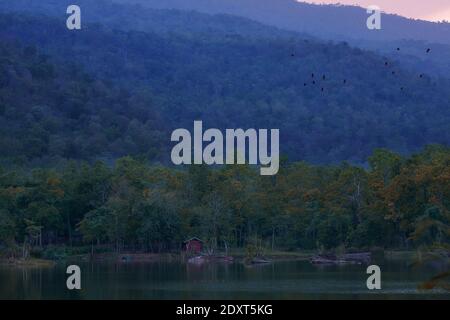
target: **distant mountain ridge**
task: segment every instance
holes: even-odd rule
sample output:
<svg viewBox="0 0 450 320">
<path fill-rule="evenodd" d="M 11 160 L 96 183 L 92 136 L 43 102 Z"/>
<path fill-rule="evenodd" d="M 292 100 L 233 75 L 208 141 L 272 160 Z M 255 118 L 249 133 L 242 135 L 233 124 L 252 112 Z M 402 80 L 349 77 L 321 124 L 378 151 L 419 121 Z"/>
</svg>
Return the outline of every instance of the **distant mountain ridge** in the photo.
<svg viewBox="0 0 450 320">
<path fill-rule="evenodd" d="M 394 15 L 382 15 L 382 31 L 369 31 L 366 27 L 367 12 L 361 8 L 350 6 L 314 5 L 288 0 L 175 0 L 80 0 L 76 3 L 82 7 L 82 15 L 85 22 L 99 23 L 111 29 L 128 30 L 137 30 L 146 32 L 186 34 L 225 35 L 229 37 L 240 36 L 282 38 L 296 37 L 311 38 L 317 37 L 324 40 L 347 41 L 351 45 L 374 51 L 400 63 L 404 68 L 421 73 L 425 73 L 450 78 L 450 24 L 426 22 L 408 19 Z M 0 11 L 11 12 L 24 12 L 30 14 L 40 14 L 64 18 L 66 7 L 73 2 L 69 0 L 15 0 L 13 1 L 0 1 Z M 431 54 L 424 54 L 427 47 L 432 49 Z M 396 51 L 399 46 L 402 50 Z"/>
<path fill-rule="evenodd" d="M 350 44 L 361 48 L 373 50 L 390 58 L 399 61 L 404 67 L 421 72 L 426 72 L 449 78 L 450 74 L 450 23 L 438 23 L 420 20 L 409 19 L 398 15 L 388 14 L 382 14 L 382 30 L 368 30 L 366 24 L 368 16 L 366 9 L 356 6 L 334 5 L 319 5 L 300 2 L 293 0 L 113 0 L 114 2 L 131 4 L 139 3 L 146 7 L 162 9 L 194 10 L 209 14 L 230 14 L 243 17 L 283 29 L 304 33 L 326 40 L 341 41 L 346 41 Z M 425 55 L 425 50 L 432 47 L 432 54 Z M 396 47 L 402 47 L 401 53 L 396 51 Z"/>
<path fill-rule="evenodd" d="M 121 4 L 108 0 L 78 0 L 76 4 L 82 8 L 82 21 L 86 23 L 100 23 L 107 29 L 130 30 L 149 32 L 154 32 L 160 34 L 211 34 L 232 36 L 239 35 L 265 38 L 270 37 L 278 37 L 282 38 L 298 36 L 301 34 L 305 39 L 312 36 L 291 31 L 281 30 L 276 27 L 267 25 L 245 18 L 224 14 L 211 15 L 189 10 L 188 12 L 174 9 L 154 9 L 139 5 L 131 5 Z M 4 2 L 0 1 L 0 12 L 21 12 L 30 15 L 44 15 L 64 19 L 66 15 L 66 8 L 74 1 L 66 0 L 17 0 L 10 2 Z"/>
<path fill-rule="evenodd" d="M 225 13 L 246 17 L 263 23 L 276 26 L 284 29 L 307 33 L 313 35 L 333 39 L 360 39 L 381 41 L 404 40 L 402 39 L 420 40 L 438 43 L 450 44 L 450 23 L 437 23 L 426 21 L 409 19 L 398 15 L 388 14 L 382 14 L 382 31 L 372 31 L 367 29 L 366 22 L 368 15 L 365 9 L 357 6 L 333 5 L 318 5 L 290 0 L 113 0 L 122 3 L 139 3 L 145 6 L 155 8 L 191 10 L 212 14 Z"/>
<path fill-rule="evenodd" d="M 368 15 L 365 9 L 357 6 L 333 5 L 318 5 L 290 0 L 109 0 L 78 0 L 77 4 L 88 9 L 82 14 L 89 19 L 94 14 L 98 16 L 102 10 L 106 20 L 112 14 L 124 17 L 133 10 L 136 18 L 140 20 L 137 3 L 147 8 L 166 9 L 176 9 L 186 11 L 194 11 L 210 14 L 229 14 L 246 18 L 268 25 L 284 29 L 312 35 L 331 40 L 347 40 L 386 41 L 407 40 L 426 41 L 432 43 L 450 44 L 450 23 L 438 23 L 420 20 L 409 19 L 398 15 L 388 14 L 382 14 L 382 30 L 376 31 L 366 29 L 366 22 Z M 64 16 L 65 8 L 74 1 L 62 0 L 18 0 L 10 1 L 0 0 L 0 9 L 14 11 L 16 10 Z M 109 3 L 128 4 L 128 6 L 114 6 Z M 134 28 L 139 26 L 132 24 L 130 19 L 125 20 Z M 152 16 L 150 12 L 145 12 L 152 17 L 159 19 L 156 15 Z M 198 20 L 206 17 L 197 16 Z M 125 24 L 120 28 L 127 28 Z M 181 20 L 180 24 L 186 21 Z"/>
</svg>

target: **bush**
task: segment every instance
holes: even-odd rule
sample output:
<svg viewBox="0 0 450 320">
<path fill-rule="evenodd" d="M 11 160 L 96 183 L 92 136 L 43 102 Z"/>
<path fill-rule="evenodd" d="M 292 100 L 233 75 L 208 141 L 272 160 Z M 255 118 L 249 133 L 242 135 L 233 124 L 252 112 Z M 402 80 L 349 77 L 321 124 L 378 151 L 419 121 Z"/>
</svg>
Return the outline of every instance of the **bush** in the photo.
<svg viewBox="0 0 450 320">
<path fill-rule="evenodd" d="M 42 250 L 41 254 L 41 258 L 51 260 L 64 260 L 69 256 L 68 254 L 65 246 L 49 246 Z"/>
</svg>

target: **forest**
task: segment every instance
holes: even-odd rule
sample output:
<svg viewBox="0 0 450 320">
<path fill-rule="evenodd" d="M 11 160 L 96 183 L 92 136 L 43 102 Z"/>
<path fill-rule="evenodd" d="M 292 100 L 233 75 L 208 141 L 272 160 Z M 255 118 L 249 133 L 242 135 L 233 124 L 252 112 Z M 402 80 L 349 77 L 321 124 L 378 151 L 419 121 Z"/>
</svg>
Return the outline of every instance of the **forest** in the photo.
<svg viewBox="0 0 450 320">
<path fill-rule="evenodd" d="M 450 99 L 449 80 L 405 70 L 396 62 L 371 52 L 352 47 L 345 43 L 329 43 L 305 38 L 301 35 L 278 36 L 282 31 L 270 29 L 253 35 L 250 26 L 242 19 L 219 20 L 218 25 L 242 23 L 241 34 L 199 33 L 200 26 L 188 34 L 118 30 L 96 24 L 88 25 L 78 33 L 71 33 L 66 29 L 64 20 L 49 17 L 5 14 L 0 18 L 1 64 L 0 110 L 2 158 L 5 164 L 19 162 L 34 165 L 56 165 L 65 159 L 90 160 L 102 159 L 108 162 L 127 155 L 145 157 L 151 161 L 168 162 L 170 134 L 175 128 L 188 127 L 196 120 L 203 120 L 205 126 L 219 128 L 280 128 L 281 153 L 293 160 L 324 164 L 347 161 L 363 164 L 375 148 L 387 148 L 405 155 L 419 150 L 427 144 L 434 143 L 448 145 L 450 139 L 448 127 L 450 109 L 445 107 Z M 171 22 L 175 13 L 165 12 Z M 202 19 L 192 22 L 204 26 Z"/>
<path fill-rule="evenodd" d="M 333 250 L 339 247 L 363 249 L 375 248 L 414 249 L 424 246 L 449 246 L 450 195 L 450 79 L 404 68 L 400 61 L 338 41 L 323 41 L 310 36 L 266 26 L 250 20 L 226 15 L 210 16 L 194 12 L 170 10 L 141 10 L 133 7 L 108 6 L 104 12 L 94 4 L 80 32 L 67 31 L 64 17 L 46 7 L 37 13 L 8 11 L 13 4 L 2 2 L 0 8 L 0 249 L 4 257 L 27 257 L 58 258 L 66 250 L 95 252 L 110 251 L 170 252 L 179 250 L 183 241 L 190 237 L 200 237 L 210 249 L 259 247 L 284 250 Z M 280 130 L 281 171 L 274 177 L 259 176 L 259 168 L 245 165 L 217 167 L 195 166 L 176 168 L 170 166 L 170 133 L 177 128 L 190 127 L 195 120 L 202 120 L 209 128 L 276 128 Z"/>
<path fill-rule="evenodd" d="M 206 166 L 191 166 L 181 169 L 147 165 L 144 161 L 127 157 L 119 159 L 112 168 L 101 161 L 90 164 L 73 162 L 60 169 L 0 170 L 0 244 L 3 256 L 18 257 L 29 254 L 46 258 L 55 258 L 55 246 L 70 248 L 91 247 L 92 252 L 112 251 L 163 252 L 180 251 L 183 240 L 195 236 L 203 239 L 210 250 L 221 250 L 225 247 L 244 248 L 255 245 L 271 250 L 329 250 L 337 248 L 358 249 L 386 248 L 411 250 L 419 247 L 448 246 L 450 235 L 450 148 L 431 144 L 421 152 L 406 158 L 385 149 L 377 149 L 368 159 L 369 167 L 365 169 L 345 162 L 335 166 L 317 166 L 285 159 L 278 175 L 271 177 L 260 176 L 257 168 L 244 165 L 213 168 Z"/>
</svg>

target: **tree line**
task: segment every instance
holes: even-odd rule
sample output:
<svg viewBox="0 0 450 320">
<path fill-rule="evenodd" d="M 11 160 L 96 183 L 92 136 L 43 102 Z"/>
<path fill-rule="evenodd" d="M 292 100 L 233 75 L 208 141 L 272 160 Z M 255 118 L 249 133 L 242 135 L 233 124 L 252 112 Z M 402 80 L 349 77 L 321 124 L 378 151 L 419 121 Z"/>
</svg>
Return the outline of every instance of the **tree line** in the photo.
<svg viewBox="0 0 450 320">
<path fill-rule="evenodd" d="M 61 168 L 49 169 L 0 168 L 0 247 L 3 255 L 16 257 L 52 245 L 63 245 L 68 247 L 91 246 L 94 251 L 100 248 L 116 251 L 164 252 L 180 250 L 183 240 L 193 236 L 201 238 L 208 249 L 217 250 L 226 247 L 244 248 L 256 244 L 267 248 L 288 250 L 307 249 L 321 250 L 341 247 L 362 249 L 378 247 L 410 249 L 425 245 L 448 245 L 450 237 L 450 148 L 432 144 L 417 154 L 405 157 L 385 149 L 378 149 L 369 157 L 366 168 L 349 164 L 321 166 L 283 160 L 279 174 L 273 177 L 259 176 L 257 168 L 245 165 L 217 167 L 191 166 L 181 169 L 149 164 L 144 160 L 128 157 L 118 159 L 112 167 L 103 162 L 87 163 L 71 162 Z"/>
</svg>

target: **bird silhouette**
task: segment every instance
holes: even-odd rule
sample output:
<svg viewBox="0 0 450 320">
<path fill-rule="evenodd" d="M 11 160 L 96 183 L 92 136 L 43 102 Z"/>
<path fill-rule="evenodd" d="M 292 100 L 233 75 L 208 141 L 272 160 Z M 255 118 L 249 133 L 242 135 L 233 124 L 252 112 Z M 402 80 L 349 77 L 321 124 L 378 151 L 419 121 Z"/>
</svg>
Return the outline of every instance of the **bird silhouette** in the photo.
<svg viewBox="0 0 450 320">
<path fill-rule="evenodd" d="M 321 89 L 322 93 L 324 90 L 323 86 Z"/>
<path fill-rule="evenodd" d="M 346 78 L 345 80 L 344 78 L 343 83 L 346 84 L 347 82 Z"/>
<path fill-rule="evenodd" d="M 314 73 L 312 73 L 311 77 L 314 78 Z"/>
<path fill-rule="evenodd" d="M 385 62 L 385 66 L 388 66 L 390 64 L 387 62 Z"/>
<path fill-rule="evenodd" d="M 400 48 L 397 48 L 397 51 L 400 51 Z"/>
<path fill-rule="evenodd" d="M 326 80 L 326 76 L 324 74 L 322 78 L 324 80 Z"/>
<path fill-rule="evenodd" d="M 392 74 L 395 75 L 395 71 L 392 71 Z"/>
<path fill-rule="evenodd" d="M 315 85 L 317 83 L 314 81 L 311 82 Z"/>
<path fill-rule="evenodd" d="M 429 47 L 426 52 L 429 53 L 431 50 Z"/>
<path fill-rule="evenodd" d="M 423 74 L 420 74 L 419 77 L 422 78 L 423 78 Z"/>
</svg>

